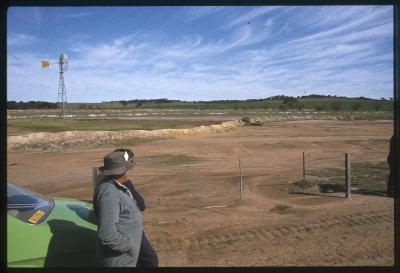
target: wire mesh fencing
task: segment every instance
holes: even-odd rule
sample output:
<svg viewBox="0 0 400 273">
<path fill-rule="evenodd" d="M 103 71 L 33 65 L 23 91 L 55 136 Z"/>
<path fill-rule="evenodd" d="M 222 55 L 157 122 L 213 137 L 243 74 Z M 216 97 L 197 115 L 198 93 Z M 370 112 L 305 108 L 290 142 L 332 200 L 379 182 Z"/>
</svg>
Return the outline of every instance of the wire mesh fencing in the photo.
<svg viewBox="0 0 400 273">
<path fill-rule="evenodd" d="M 301 192 L 306 193 L 320 193 L 345 192 L 345 174 L 344 157 L 337 156 L 333 157 L 322 156 L 304 152 L 303 155 L 303 177 L 300 179 L 291 183 L 289 187 L 289 192 L 293 193 L 297 193 Z"/>
<path fill-rule="evenodd" d="M 385 159 L 377 160 L 364 160 L 361 158 L 354 158 L 351 165 L 352 171 L 352 192 L 356 194 L 361 194 L 381 196 L 387 196 L 387 186 L 389 171 L 389 167 Z"/>
<path fill-rule="evenodd" d="M 340 155 L 336 154 L 330 155 L 316 155 L 305 152 L 303 156 L 303 177 L 295 181 L 289 182 L 287 188 L 289 193 L 307 193 L 330 194 L 346 194 L 346 197 L 350 197 L 351 193 L 356 194 L 364 194 L 382 196 L 386 196 L 386 190 L 389 171 L 388 165 L 385 158 L 372 160 L 348 154 L 348 163 L 344 153 Z"/>
</svg>

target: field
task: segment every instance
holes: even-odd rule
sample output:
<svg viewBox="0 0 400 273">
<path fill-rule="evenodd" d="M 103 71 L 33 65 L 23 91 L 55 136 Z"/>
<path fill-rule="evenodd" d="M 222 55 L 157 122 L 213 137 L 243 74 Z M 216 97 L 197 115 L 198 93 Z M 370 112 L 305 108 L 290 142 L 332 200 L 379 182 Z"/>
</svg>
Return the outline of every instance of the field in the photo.
<svg viewBox="0 0 400 273">
<path fill-rule="evenodd" d="M 330 113 L 276 113 L 265 111 L 204 111 L 197 114 L 196 110 L 158 111 L 128 112 L 84 112 L 78 112 L 61 126 L 50 116 L 55 113 L 43 111 L 9 112 L 8 129 L 9 138 L 34 138 L 39 142 L 42 130 L 54 134 L 66 130 L 111 130 L 117 134 L 129 129 L 155 129 L 176 128 L 185 134 L 174 131 L 167 137 L 155 137 L 125 145 L 134 151 L 137 164 L 131 175 L 138 190 L 145 198 L 147 207 L 143 214 L 145 233 L 159 254 L 160 266 L 392 266 L 394 261 L 393 199 L 385 197 L 386 182 L 388 171 L 386 161 L 390 137 L 393 133 L 393 122 L 385 112 L 360 114 L 340 113 L 334 116 Z M 92 196 L 91 167 L 102 165 L 102 157 L 124 142 L 110 142 L 99 145 L 84 142 L 79 145 L 72 144 L 59 149 L 36 144 L 9 147 L 7 162 L 8 179 L 41 194 L 90 200 Z M 239 119 L 244 116 L 259 120 L 262 126 L 246 126 L 242 122 L 233 127 L 199 131 L 181 129 L 202 125 L 214 126 L 218 123 Z M 353 193 L 350 199 L 344 198 L 344 153 L 351 153 L 353 180 Z M 239 191 L 239 159 L 241 160 L 244 186 L 244 203 L 240 206 Z M 306 180 L 303 181 L 302 152 L 306 153 Z"/>
</svg>

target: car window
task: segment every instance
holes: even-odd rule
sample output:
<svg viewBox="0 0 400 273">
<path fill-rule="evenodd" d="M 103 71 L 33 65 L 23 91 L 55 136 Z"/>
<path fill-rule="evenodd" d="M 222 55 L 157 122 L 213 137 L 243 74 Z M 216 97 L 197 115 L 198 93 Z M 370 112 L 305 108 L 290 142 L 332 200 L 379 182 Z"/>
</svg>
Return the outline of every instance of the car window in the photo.
<svg viewBox="0 0 400 273">
<path fill-rule="evenodd" d="M 9 182 L 7 184 L 7 210 L 8 214 L 13 216 L 22 221 L 32 224 L 37 224 L 43 221 L 48 215 L 51 211 L 54 206 L 54 201 L 50 198 L 45 198 L 23 189 Z"/>
</svg>

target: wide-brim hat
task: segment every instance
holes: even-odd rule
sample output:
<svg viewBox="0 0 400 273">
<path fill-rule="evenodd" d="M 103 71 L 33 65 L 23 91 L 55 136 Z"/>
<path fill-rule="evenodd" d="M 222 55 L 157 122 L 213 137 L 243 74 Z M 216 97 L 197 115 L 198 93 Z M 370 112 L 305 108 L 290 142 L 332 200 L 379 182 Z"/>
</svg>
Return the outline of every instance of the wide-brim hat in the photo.
<svg viewBox="0 0 400 273">
<path fill-rule="evenodd" d="M 115 151 L 108 154 L 104 157 L 104 166 L 99 167 L 99 171 L 100 170 L 102 175 L 120 175 L 133 168 L 133 160 L 131 159 L 126 151 L 124 152 L 119 151 L 115 153 Z"/>
</svg>

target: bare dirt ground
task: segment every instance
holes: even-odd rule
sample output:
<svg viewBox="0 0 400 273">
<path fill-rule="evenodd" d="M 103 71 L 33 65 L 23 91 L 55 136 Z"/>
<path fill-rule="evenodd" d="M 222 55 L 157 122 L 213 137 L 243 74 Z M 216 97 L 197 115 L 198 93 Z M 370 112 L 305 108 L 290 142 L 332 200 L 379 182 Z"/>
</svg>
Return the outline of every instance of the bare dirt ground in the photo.
<svg viewBox="0 0 400 273">
<path fill-rule="evenodd" d="M 171 139 L 149 142 L 130 147 L 135 152 L 137 164 L 131 175 L 137 189 L 145 198 L 147 207 L 143 214 L 145 232 L 159 254 L 160 266 L 388 266 L 394 265 L 393 218 L 393 199 L 381 196 L 353 194 L 351 199 L 345 199 L 343 193 L 327 194 L 303 194 L 287 193 L 284 184 L 302 179 L 302 151 L 306 152 L 310 159 L 307 168 L 314 168 L 344 165 L 344 153 L 351 153 L 352 161 L 383 161 L 387 157 L 390 136 L 393 132 L 393 123 L 378 121 L 290 121 L 269 123 L 261 127 L 238 127 L 231 131 L 203 135 L 181 136 Z M 63 151 L 13 151 L 8 153 L 8 179 L 31 190 L 46 195 L 77 198 L 90 200 L 92 195 L 91 167 L 102 165 L 103 156 L 114 149 L 107 148 L 86 149 L 82 147 Z M 239 157 L 242 161 L 244 186 L 244 204 L 239 207 Z"/>
</svg>

